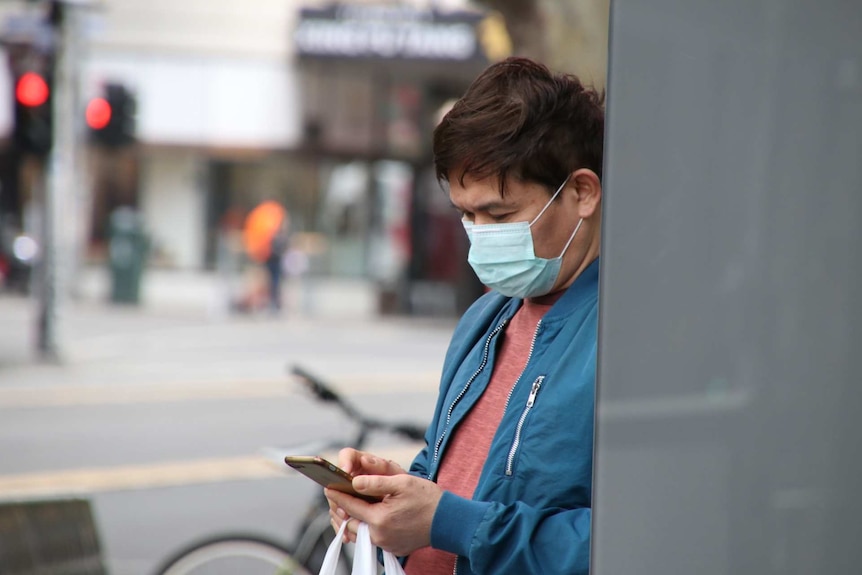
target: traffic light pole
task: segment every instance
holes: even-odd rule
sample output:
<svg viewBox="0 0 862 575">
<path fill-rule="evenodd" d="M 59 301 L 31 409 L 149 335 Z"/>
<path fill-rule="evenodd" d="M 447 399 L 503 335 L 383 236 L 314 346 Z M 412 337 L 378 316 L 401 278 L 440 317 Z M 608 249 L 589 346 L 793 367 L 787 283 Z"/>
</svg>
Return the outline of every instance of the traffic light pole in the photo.
<svg viewBox="0 0 862 575">
<path fill-rule="evenodd" d="M 56 2 L 54 23 L 56 30 L 53 109 L 54 143 L 47 161 L 43 208 L 44 212 L 44 231 L 42 261 L 43 265 L 39 293 L 38 330 L 37 340 L 38 350 L 43 357 L 50 360 L 59 360 L 61 355 L 61 332 L 62 306 L 75 243 L 73 227 L 77 210 L 74 185 L 77 181 L 76 172 L 75 101 L 78 54 L 77 33 L 77 13 L 72 3 Z"/>
</svg>

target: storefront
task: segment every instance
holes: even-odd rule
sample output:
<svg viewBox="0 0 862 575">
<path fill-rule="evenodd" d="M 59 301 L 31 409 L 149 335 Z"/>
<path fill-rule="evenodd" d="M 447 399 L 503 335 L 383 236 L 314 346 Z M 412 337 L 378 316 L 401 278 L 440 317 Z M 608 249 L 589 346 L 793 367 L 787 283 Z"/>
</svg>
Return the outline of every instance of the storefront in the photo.
<svg viewBox="0 0 862 575">
<path fill-rule="evenodd" d="M 302 9 L 293 35 L 301 87 L 303 152 L 320 167 L 320 224 L 329 242 L 329 272 L 361 274 L 376 280 L 380 290 L 381 311 L 420 314 L 455 314 L 478 294 L 476 280 L 463 263 L 467 241 L 447 198 L 433 177 L 430 138 L 441 109 L 464 92 L 471 81 L 491 62 L 508 55 L 511 46 L 499 15 L 473 11 L 444 12 L 401 5 L 337 5 Z"/>
</svg>

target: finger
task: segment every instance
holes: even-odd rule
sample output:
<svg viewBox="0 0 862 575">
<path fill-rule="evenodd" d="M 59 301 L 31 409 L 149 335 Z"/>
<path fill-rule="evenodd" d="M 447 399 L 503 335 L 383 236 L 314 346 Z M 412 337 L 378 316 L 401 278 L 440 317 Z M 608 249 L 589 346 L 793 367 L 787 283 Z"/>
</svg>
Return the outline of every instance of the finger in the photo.
<svg viewBox="0 0 862 575">
<path fill-rule="evenodd" d="M 330 509 L 329 514 L 332 521 L 336 522 L 339 527 L 340 527 L 341 522 L 347 518 L 347 514 L 340 508 Z"/>
<path fill-rule="evenodd" d="M 392 495 L 400 491 L 401 480 L 401 476 L 364 475 L 354 478 L 353 482 L 353 486 L 356 491 L 364 495 L 383 497 L 387 495 Z M 345 508 L 350 515 L 354 515 L 349 508 Z"/>
<path fill-rule="evenodd" d="M 330 499 L 345 516 L 354 517 L 363 520 L 367 519 L 371 504 L 361 499 L 339 491 L 331 489 L 325 489 L 328 499 Z"/>
<path fill-rule="evenodd" d="M 331 518 L 331 523 L 335 529 L 336 533 L 336 537 L 341 535 L 342 543 L 350 543 L 350 538 L 347 532 L 347 523 L 343 523 L 339 520 L 332 520 Z"/>
<path fill-rule="evenodd" d="M 341 493 L 338 491 L 324 488 L 323 492 L 325 497 L 327 500 L 330 513 L 337 513 L 340 508 L 337 502 L 332 499 L 333 494 Z M 344 514 L 343 509 L 342 511 L 342 517 Z"/>
<path fill-rule="evenodd" d="M 331 519 L 331 522 L 335 528 L 335 523 L 339 523 L 336 531 L 336 535 L 341 531 L 342 540 L 343 543 L 347 543 L 350 542 L 350 529 L 349 518 L 343 524 Z M 344 526 L 344 530 L 342 532 L 341 529 L 342 525 Z"/>
<path fill-rule="evenodd" d="M 357 469 L 361 468 L 361 457 L 364 453 L 352 448 L 344 448 L 339 451 L 337 460 L 338 462 L 338 466 L 349 473 L 355 474 Z"/>
<path fill-rule="evenodd" d="M 391 475 L 405 472 L 396 462 L 378 457 L 371 454 L 363 454 L 360 458 L 361 467 L 363 475 Z M 358 472 L 353 475 L 359 475 Z"/>
<path fill-rule="evenodd" d="M 350 448 L 344 448 L 339 452 L 338 461 L 340 467 L 352 475 L 373 474 L 380 474 L 385 475 L 390 473 L 390 467 L 389 462 L 368 452 L 360 451 Z"/>
<path fill-rule="evenodd" d="M 347 515 L 342 509 L 338 507 L 338 505 L 327 497 L 328 508 L 331 516 L 337 515 L 343 518 Z M 325 497 L 328 490 L 324 488 Z"/>
</svg>

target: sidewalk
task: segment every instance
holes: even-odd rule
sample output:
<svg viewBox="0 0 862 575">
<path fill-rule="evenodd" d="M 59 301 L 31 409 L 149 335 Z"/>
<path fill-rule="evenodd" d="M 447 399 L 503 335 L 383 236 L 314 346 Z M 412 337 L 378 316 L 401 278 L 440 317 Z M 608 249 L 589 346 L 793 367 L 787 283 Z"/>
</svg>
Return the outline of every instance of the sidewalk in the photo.
<svg viewBox="0 0 862 575">
<path fill-rule="evenodd" d="M 221 278 L 214 272 L 147 268 L 144 273 L 141 286 L 141 307 L 150 311 L 174 313 L 201 314 L 216 316 L 226 314 L 226 289 Z M 376 288 L 371 281 L 359 278 L 344 278 L 309 277 L 298 280 L 291 279 L 285 282 L 285 315 L 295 315 L 308 318 L 318 317 L 371 318 L 377 315 L 377 297 Z M 110 285 L 109 271 L 105 268 L 91 266 L 83 270 L 76 283 L 76 299 L 85 302 L 105 303 L 109 301 Z"/>
<path fill-rule="evenodd" d="M 38 302 L 33 298 L 0 293 L 0 386 L 147 383 L 152 382 L 213 383 L 242 381 L 262 385 L 285 379 L 285 365 L 292 362 L 314 367 L 334 377 L 347 377 L 361 371 L 404 379 L 404 374 L 436 371 L 457 318 L 422 318 L 378 315 L 374 285 L 364 281 L 324 279 L 286 287 L 286 309 L 276 316 L 264 311 L 253 314 L 231 314 L 217 304 L 220 291 L 215 274 L 147 270 L 140 305 L 110 303 L 108 274 L 93 268 L 82 277 L 76 294 L 61 301 L 56 328 L 61 357 L 60 366 L 46 361 L 37 354 Z"/>
<path fill-rule="evenodd" d="M 227 306 L 224 286 L 214 272 L 146 269 L 141 286 L 141 295 L 139 304 L 113 304 L 110 300 L 110 277 L 107 269 L 100 267 L 88 267 L 81 272 L 69 294 L 61 302 L 59 310 L 63 339 L 85 339 L 97 334 L 100 328 L 109 334 L 121 324 L 131 331 L 154 323 L 184 320 L 214 324 L 230 320 L 263 318 L 285 320 L 335 320 L 368 321 L 378 319 L 375 287 L 367 279 L 309 278 L 299 282 L 286 283 L 284 295 L 284 310 L 274 318 L 268 311 L 245 314 L 230 313 Z M 35 298 L 0 292 L 0 366 L 33 362 L 40 360 L 36 351 L 38 304 Z M 74 324 L 71 333 L 65 327 L 69 323 Z"/>
</svg>

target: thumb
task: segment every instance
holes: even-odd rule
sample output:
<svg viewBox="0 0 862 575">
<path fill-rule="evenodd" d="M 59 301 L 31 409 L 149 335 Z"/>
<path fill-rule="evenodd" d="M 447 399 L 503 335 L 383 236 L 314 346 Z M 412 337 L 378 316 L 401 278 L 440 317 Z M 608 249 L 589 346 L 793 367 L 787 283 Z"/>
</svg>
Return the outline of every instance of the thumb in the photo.
<svg viewBox="0 0 862 575">
<path fill-rule="evenodd" d="M 363 475 L 353 478 L 353 486 L 356 491 L 364 495 L 381 497 L 395 493 L 397 490 L 397 480 L 396 476 L 373 475 Z"/>
</svg>

